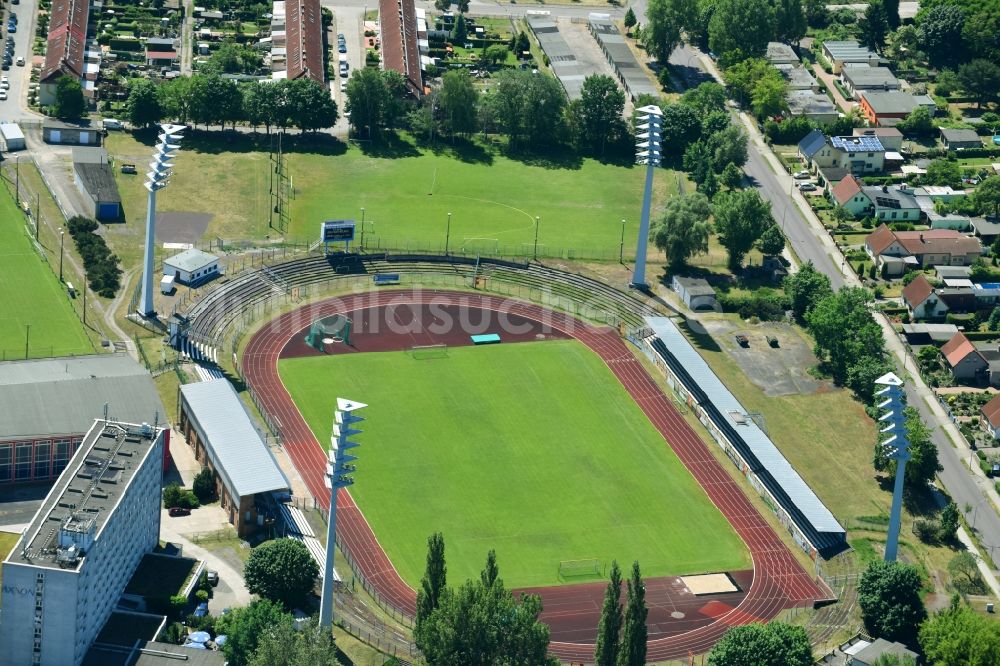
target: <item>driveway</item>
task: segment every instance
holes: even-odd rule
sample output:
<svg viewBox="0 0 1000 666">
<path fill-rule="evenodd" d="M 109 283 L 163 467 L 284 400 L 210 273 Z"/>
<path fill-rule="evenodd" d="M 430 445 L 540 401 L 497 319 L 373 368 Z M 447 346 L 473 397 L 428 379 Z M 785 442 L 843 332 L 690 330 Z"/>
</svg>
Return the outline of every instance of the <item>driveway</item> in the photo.
<svg viewBox="0 0 1000 666">
<path fill-rule="evenodd" d="M 856 102 L 847 100 L 841 93 L 835 84 L 835 76 L 826 72 L 819 64 L 813 64 L 813 71 L 818 78 L 830 92 L 834 99 L 836 105 L 840 108 L 843 113 L 848 114 L 857 106 Z"/>
<path fill-rule="evenodd" d="M 335 20 L 328 38 L 331 49 L 331 61 L 338 62 L 340 54 L 337 50 L 337 33 L 344 33 L 347 49 L 347 56 L 351 75 L 358 68 L 364 67 L 366 50 L 363 45 L 363 28 L 365 7 L 334 5 L 327 0 L 322 3 L 334 12 Z M 330 82 L 333 96 L 337 102 L 340 117 L 332 132 L 336 136 L 346 140 L 349 132 L 348 120 L 344 115 L 346 108 L 346 96 L 340 89 L 341 82 L 348 80 L 339 76 L 339 63 Z"/>
</svg>

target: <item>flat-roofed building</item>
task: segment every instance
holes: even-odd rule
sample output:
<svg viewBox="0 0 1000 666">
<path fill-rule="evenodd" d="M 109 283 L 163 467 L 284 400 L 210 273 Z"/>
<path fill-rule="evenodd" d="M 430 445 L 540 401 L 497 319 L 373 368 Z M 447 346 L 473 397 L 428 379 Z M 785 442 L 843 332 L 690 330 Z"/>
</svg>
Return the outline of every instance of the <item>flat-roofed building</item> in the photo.
<svg viewBox="0 0 1000 666">
<path fill-rule="evenodd" d="M 153 422 L 164 419 L 166 414 L 150 374 L 126 354 L 100 354 L 74 357 L 0 362 L 0 484 L 47 481 L 60 476 L 96 417 L 106 414 L 111 418 L 131 422 Z"/>
<path fill-rule="evenodd" d="M 180 430 L 194 450 L 197 460 L 213 471 L 221 506 L 241 536 L 252 532 L 265 524 L 273 511 L 276 516 L 277 509 L 273 504 L 272 493 L 287 494 L 290 484 L 231 384 L 224 378 L 180 386 Z"/>
<path fill-rule="evenodd" d="M 100 419 L 95 420 L 71 462 L 48 494 L 26 531 L 3 563 L 2 614 L 0 618 L 0 637 L 5 663 L 38 666 L 78 666 L 113 610 L 140 560 L 157 546 L 159 537 L 164 431 L 147 424 L 130 424 Z"/>
</svg>

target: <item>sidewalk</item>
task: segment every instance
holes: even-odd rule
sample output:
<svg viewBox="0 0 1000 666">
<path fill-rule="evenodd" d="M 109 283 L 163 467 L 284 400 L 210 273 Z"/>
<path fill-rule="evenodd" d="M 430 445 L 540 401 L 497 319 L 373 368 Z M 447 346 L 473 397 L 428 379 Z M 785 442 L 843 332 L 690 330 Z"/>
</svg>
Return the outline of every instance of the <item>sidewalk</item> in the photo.
<svg viewBox="0 0 1000 666">
<path fill-rule="evenodd" d="M 977 566 L 984 580 L 994 595 L 1000 600 L 1000 583 L 987 563 L 983 559 L 978 549 L 966 531 L 964 527 L 959 527 L 957 534 L 959 540 L 976 558 Z"/>
</svg>

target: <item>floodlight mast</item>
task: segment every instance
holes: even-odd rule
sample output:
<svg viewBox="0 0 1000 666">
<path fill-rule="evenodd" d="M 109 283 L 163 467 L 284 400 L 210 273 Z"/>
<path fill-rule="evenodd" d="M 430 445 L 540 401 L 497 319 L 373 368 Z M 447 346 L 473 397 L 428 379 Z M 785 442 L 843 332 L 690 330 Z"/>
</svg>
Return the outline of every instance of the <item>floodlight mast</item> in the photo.
<svg viewBox="0 0 1000 666">
<path fill-rule="evenodd" d="M 657 105 L 649 105 L 636 110 L 638 114 L 636 157 L 636 164 L 646 164 L 646 175 L 636 253 L 635 266 L 630 286 L 634 288 L 647 289 L 645 274 L 650 223 L 652 188 L 655 169 L 660 165 L 661 155 L 661 144 L 662 110 Z"/>
<path fill-rule="evenodd" d="M 353 462 L 358 458 L 346 452 L 350 449 L 358 447 L 358 443 L 350 441 L 350 436 L 362 433 L 354 425 L 365 420 L 354 411 L 366 408 L 366 404 L 338 397 L 331 437 L 331 446 L 324 481 L 331 494 L 326 545 L 326 557 L 324 569 L 319 623 L 321 627 L 331 628 L 333 622 L 334 586 L 334 563 L 336 540 L 336 519 L 338 490 L 354 484 L 354 478 L 350 475 L 357 469 Z"/>
<path fill-rule="evenodd" d="M 903 381 L 893 373 L 888 373 L 875 381 L 876 387 L 876 395 L 883 399 L 878 406 L 879 410 L 886 410 L 880 418 L 880 436 L 887 436 L 885 440 L 879 441 L 887 457 L 897 461 L 892 505 L 884 561 L 895 561 L 897 557 L 906 462 L 910 459 L 908 432 L 906 421 L 903 385 Z"/>
<path fill-rule="evenodd" d="M 153 300 L 153 284 L 155 249 L 156 192 L 169 185 L 174 166 L 171 160 L 179 148 L 185 126 L 165 123 L 161 125 L 161 132 L 158 136 L 158 142 L 147 172 L 145 186 L 148 191 L 147 206 L 146 232 L 142 284 L 142 294 L 138 312 L 142 316 L 148 318 L 156 316 Z"/>
</svg>

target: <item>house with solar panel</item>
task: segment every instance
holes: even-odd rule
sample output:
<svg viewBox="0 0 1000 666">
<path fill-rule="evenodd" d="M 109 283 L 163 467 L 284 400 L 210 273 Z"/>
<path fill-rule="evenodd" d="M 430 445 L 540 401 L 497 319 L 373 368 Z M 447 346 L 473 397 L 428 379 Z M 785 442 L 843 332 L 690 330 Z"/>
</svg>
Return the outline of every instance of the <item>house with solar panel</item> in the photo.
<svg viewBox="0 0 1000 666">
<path fill-rule="evenodd" d="M 866 135 L 858 136 L 841 136 L 827 137 L 818 128 L 802 139 L 798 145 L 800 155 L 813 171 L 832 168 L 842 168 L 855 175 L 874 174 L 881 173 L 884 169 L 886 150 L 877 136 Z"/>
</svg>

